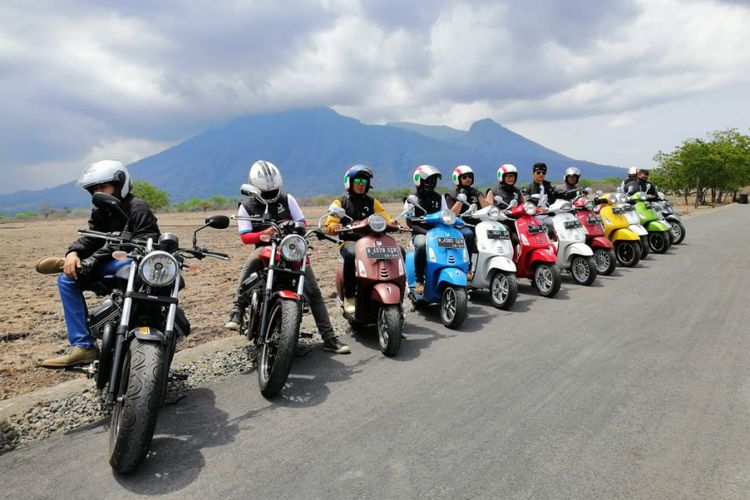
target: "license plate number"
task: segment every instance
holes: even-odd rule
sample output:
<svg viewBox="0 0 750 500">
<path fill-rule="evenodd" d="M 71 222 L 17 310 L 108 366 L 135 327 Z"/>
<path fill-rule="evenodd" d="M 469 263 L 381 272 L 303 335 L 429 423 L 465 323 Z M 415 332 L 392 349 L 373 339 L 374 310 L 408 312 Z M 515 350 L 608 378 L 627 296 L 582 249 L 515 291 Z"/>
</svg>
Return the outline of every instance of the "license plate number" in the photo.
<svg viewBox="0 0 750 500">
<path fill-rule="evenodd" d="M 510 235 L 508 231 L 499 230 L 495 229 L 487 230 L 487 238 L 493 240 L 501 240 L 510 239 Z"/>
<path fill-rule="evenodd" d="M 401 253 L 398 247 L 366 247 L 366 256 L 371 259 L 396 259 L 400 257 Z"/>
<path fill-rule="evenodd" d="M 582 225 L 579 220 L 576 220 L 572 221 L 565 221 L 564 224 L 565 229 L 573 229 L 582 227 Z"/>
<path fill-rule="evenodd" d="M 463 238 L 438 237 L 438 246 L 444 248 L 464 248 L 464 242 Z"/>
<path fill-rule="evenodd" d="M 528 232 L 533 234 L 546 232 L 546 229 L 544 225 L 540 225 L 536 226 L 531 225 L 529 226 L 528 227 Z"/>
<path fill-rule="evenodd" d="M 588 217 L 587 219 L 587 223 L 590 224 L 596 224 L 598 221 L 597 217 Z"/>
</svg>

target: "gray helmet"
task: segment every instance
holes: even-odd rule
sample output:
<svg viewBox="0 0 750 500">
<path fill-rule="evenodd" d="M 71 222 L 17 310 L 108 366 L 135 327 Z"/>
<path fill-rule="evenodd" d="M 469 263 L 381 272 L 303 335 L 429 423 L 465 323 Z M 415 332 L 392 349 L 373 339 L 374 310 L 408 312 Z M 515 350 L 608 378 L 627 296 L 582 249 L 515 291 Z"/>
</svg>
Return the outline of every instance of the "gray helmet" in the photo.
<svg viewBox="0 0 750 500">
<path fill-rule="evenodd" d="M 261 197 L 268 202 L 275 201 L 279 198 L 281 189 L 283 182 L 281 174 L 278 168 L 272 163 L 268 161 L 260 160 L 253 163 L 250 168 L 248 175 L 248 182 L 257 188 L 261 191 Z"/>
<path fill-rule="evenodd" d="M 103 160 L 92 163 L 81 176 L 78 181 L 78 185 L 93 194 L 93 187 L 102 184 L 111 183 L 115 185 L 117 189 L 117 194 L 120 198 L 124 198 L 130 193 L 132 186 L 131 179 L 128 171 L 121 161 L 113 160 Z"/>
<path fill-rule="evenodd" d="M 580 180 L 581 175 L 581 171 L 578 168 L 574 167 L 570 167 L 565 170 L 563 180 L 565 182 L 567 182 L 567 177 L 570 176 L 575 176 L 577 177 L 577 181 Z"/>
</svg>

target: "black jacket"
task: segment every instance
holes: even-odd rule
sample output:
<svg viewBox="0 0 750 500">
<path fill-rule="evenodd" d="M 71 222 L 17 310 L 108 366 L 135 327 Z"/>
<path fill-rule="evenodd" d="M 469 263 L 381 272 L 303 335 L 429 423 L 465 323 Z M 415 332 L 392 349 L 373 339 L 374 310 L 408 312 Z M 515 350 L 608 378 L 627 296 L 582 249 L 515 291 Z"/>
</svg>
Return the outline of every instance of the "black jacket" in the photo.
<svg viewBox="0 0 750 500">
<path fill-rule="evenodd" d="M 353 194 L 348 194 L 339 198 L 339 202 L 346 213 L 354 222 L 366 219 L 375 213 L 374 208 L 374 199 L 366 194 L 359 195 Z M 364 235 L 358 234 L 354 234 L 350 232 L 341 232 L 338 237 L 343 241 L 356 241 Z"/>
<path fill-rule="evenodd" d="M 513 185 L 502 184 L 490 190 L 493 196 L 493 203 L 501 208 L 507 208 L 512 200 L 516 200 L 518 205 L 522 204 L 524 201 L 523 195 L 520 189 Z M 503 204 L 499 203 L 498 199 L 502 200 Z"/>
<path fill-rule="evenodd" d="M 481 193 L 476 189 L 470 186 L 468 187 L 461 186 L 456 188 L 454 196 L 447 192 L 445 196 L 448 209 L 451 209 L 454 204 L 458 201 L 457 196 L 462 193 L 466 195 L 468 203 L 461 203 L 460 213 L 462 213 L 469 209 L 471 204 L 476 204 L 477 209 L 481 208 L 479 200 Z M 479 220 L 471 217 L 463 217 L 464 221 L 470 224 L 475 224 L 479 222 Z"/>
<path fill-rule="evenodd" d="M 417 190 L 416 194 L 418 198 L 419 205 L 425 209 L 423 210 L 418 207 L 415 207 L 415 217 L 420 217 L 440 211 L 442 204 L 442 197 L 439 193 L 432 191 Z M 407 224 L 412 230 L 414 234 L 425 234 L 431 227 L 431 225 L 418 222 L 412 222 L 411 218 L 406 218 Z"/>
<path fill-rule="evenodd" d="M 557 197 L 553 188 L 550 182 L 546 180 L 544 180 L 541 185 L 537 183 L 532 181 L 528 190 L 528 195 L 540 194 L 542 184 L 544 187 L 544 191 L 547 197 L 547 205 L 550 205 L 556 201 Z"/>
<path fill-rule="evenodd" d="M 628 182 L 624 185 L 624 190 L 628 195 L 632 195 L 638 192 L 645 192 L 649 199 L 658 197 L 658 193 L 655 185 L 647 180 L 636 179 L 636 180 Z"/>
<path fill-rule="evenodd" d="M 93 208 L 88 223 L 90 229 L 95 231 L 110 232 L 127 230 L 131 231 L 134 239 L 146 239 L 150 237 L 156 242 L 160 234 L 157 219 L 149 207 L 144 201 L 129 194 L 122 202 L 121 207 L 122 211 L 130 217 L 126 228 L 126 220 L 119 212 Z M 68 246 L 67 254 L 76 251 L 81 260 L 88 259 L 89 263 L 93 265 L 100 261 L 111 257 L 111 249 L 105 247 L 105 241 L 98 238 L 83 236 Z"/>
<path fill-rule="evenodd" d="M 556 197 L 562 199 L 569 200 L 573 200 L 578 195 L 576 190 L 581 189 L 576 185 L 572 185 L 565 183 L 557 185 L 554 189 Z"/>
</svg>

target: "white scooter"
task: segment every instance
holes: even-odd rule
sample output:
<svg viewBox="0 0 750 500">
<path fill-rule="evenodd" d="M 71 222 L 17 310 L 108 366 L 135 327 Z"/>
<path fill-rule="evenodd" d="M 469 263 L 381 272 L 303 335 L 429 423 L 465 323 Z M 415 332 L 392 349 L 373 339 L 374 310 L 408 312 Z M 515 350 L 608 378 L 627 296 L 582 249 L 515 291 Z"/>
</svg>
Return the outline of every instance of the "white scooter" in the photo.
<svg viewBox="0 0 750 500">
<path fill-rule="evenodd" d="M 595 281 L 598 273 L 592 250 L 586 243 L 586 232 L 578 218 L 572 213 L 574 209 L 571 202 L 563 199 L 557 199 L 548 209 L 548 214 L 552 219 L 552 223 L 556 238 L 552 243 L 556 250 L 557 264 L 560 269 L 569 271 L 575 281 L 579 284 L 589 286 Z"/>
<path fill-rule="evenodd" d="M 518 293 L 518 285 L 516 275 L 516 266 L 513 260 L 514 251 L 509 230 L 499 221 L 507 218 L 497 206 L 491 205 L 476 211 L 473 205 L 462 217 L 469 216 L 481 221 L 474 227 L 477 250 L 476 261 L 474 268 L 473 279 L 467 283 L 470 289 L 489 289 L 491 301 L 494 307 L 507 310 L 512 307 L 516 301 Z"/>
</svg>

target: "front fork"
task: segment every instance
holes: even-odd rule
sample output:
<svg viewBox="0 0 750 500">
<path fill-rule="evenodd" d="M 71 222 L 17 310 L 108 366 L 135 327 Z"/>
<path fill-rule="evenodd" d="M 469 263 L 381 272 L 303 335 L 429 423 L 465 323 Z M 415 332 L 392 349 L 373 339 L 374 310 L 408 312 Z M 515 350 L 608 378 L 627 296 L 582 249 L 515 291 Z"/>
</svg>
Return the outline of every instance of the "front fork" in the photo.
<svg viewBox="0 0 750 500">
<path fill-rule="evenodd" d="M 133 299 L 127 295 L 134 291 L 134 286 L 138 263 L 133 261 L 130 267 L 130 271 L 126 293 L 126 297 L 123 302 L 123 306 L 122 315 L 117 330 L 112 364 L 106 401 L 109 404 L 113 404 L 119 391 L 121 370 L 126 346 L 126 337 L 129 325 Z"/>
</svg>

